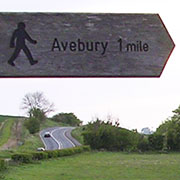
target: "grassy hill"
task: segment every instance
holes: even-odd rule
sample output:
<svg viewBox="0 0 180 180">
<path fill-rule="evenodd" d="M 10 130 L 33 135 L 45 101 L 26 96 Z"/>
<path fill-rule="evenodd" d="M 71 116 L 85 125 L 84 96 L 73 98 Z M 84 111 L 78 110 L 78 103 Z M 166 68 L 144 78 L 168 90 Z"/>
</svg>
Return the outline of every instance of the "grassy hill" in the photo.
<svg viewBox="0 0 180 180">
<path fill-rule="evenodd" d="M 72 136 L 76 139 L 82 144 L 84 144 L 84 137 L 83 139 L 82 133 L 84 132 L 85 126 L 81 126 L 83 127 L 79 127 L 73 130 L 72 132 Z"/>
<path fill-rule="evenodd" d="M 0 158 L 9 158 L 13 152 L 35 151 L 36 151 L 38 147 L 44 147 L 44 146 L 39 136 L 39 133 L 33 134 L 35 135 L 30 134 L 26 127 L 24 125 L 25 119 L 24 117 L 14 116 L 10 116 L 0 115 Z M 41 130 L 49 127 L 62 126 L 67 126 L 67 125 L 60 123 L 55 122 L 50 120 L 51 119 L 47 119 L 44 123 L 41 124 Z"/>
<path fill-rule="evenodd" d="M 25 118 L 21 116 L 14 116 L 4 115 L 0 115 L 0 123 L 6 120 L 6 119 L 13 118 L 13 119 L 20 118 Z"/>
</svg>

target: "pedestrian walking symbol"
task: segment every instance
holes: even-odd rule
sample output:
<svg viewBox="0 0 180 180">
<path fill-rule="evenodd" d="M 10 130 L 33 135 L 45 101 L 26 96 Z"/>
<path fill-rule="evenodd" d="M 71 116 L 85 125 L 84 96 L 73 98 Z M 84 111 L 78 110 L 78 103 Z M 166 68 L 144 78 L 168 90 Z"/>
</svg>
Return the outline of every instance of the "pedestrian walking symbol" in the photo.
<svg viewBox="0 0 180 180">
<path fill-rule="evenodd" d="M 14 62 L 15 60 L 18 56 L 21 50 L 23 50 L 23 51 L 27 57 L 31 65 L 38 63 L 38 61 L 33 59 L 32 55 L 30 51 L 27 46 L 25 41 L 27 40 L 31 43 L 33 44 L 37 44 L 37 41 L 32 39 L 29 35 L 25 30 L 26 27 L 24 22 L 20 22 L 17 24 L 17 28 L 13 33 L 10 42 L 10 48 L 15 48 L 15 49 L 12 55 L 8 61 L 8 64 L 12 65 L 10 66 L 15 66 Z"/>
</svg>

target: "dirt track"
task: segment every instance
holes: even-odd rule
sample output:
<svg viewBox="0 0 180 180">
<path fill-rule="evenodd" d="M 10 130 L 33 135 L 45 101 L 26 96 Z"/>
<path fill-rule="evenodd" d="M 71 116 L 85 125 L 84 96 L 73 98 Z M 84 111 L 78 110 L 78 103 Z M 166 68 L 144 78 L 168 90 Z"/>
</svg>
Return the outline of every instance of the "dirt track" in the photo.
<svg viewBox="0 0 180 180">
<path fill-rule="evenodd" d="M 4 145 L 0 147 L 0 150 L 7 150 L 15 147 L 18 146 L 18 142 L 19 142 L 21 136 L 22 124 L 22 120 L 19 120 L 15 122 L 12 129 L 12 133 L 11 137 L 8 141 L 8 142 L 4 144 Z"/>
</svg>

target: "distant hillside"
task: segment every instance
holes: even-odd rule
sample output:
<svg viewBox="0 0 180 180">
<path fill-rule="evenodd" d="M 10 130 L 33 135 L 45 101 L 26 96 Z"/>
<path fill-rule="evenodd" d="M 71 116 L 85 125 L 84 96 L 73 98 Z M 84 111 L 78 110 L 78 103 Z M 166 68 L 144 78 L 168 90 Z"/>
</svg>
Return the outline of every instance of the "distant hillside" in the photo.
<svg viewBox="0 0 180 180">
<path fill-rule="evenodd" d="M 22 116 L 18 116 L 4 115 L 0 115 L 0 122 L 2 122 L 6 120 L 6 119 L 13 118 L 25 118 Z"/>
</svg>

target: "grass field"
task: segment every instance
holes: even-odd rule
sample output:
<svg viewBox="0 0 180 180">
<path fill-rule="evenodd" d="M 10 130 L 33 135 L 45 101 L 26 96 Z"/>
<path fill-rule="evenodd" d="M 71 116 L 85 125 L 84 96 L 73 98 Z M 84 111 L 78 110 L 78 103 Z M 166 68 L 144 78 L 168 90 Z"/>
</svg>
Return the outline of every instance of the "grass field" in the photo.
<svg viewBox="0 0 180 180">
<path fill-rule="evenodd" d="M 83 130 L 81 130 L 85 127 L 83 126 L 84 127 L 79 127 L 73 130 L 72 132 L 72 136 L 76 139 L 82 144 L 84 144 L 84 139 L 82 135 Z"/>
<path fill-rule="evenodd" d="M 12 119 L 7 119 L 2 128 L 0 134 L 0 146 L 1 146 L 7 142 L 11 135 L 11 131 L 14 121 L 13 117 Z"/>
<path fill-rule="evenodd" d="M 43 123 L 41 125 L 40 129 L 42 130 L 46 128 L 60 126 L 70 126 L 63 123 L 60 123 L 53 121 L 49 119 L 45 119 L 47 120 Z"/>
<path fill-rule="evenodd" d="M 0 122 L 2 122 L 6 120 L 6 119 L 13 118 L 24 118 L 20 116 L 14 116 L 4 115 L 0 115 Z"/>
<path fill-rule="evenodd" d="M 3 180 L 179 180 L 180 178 L 179 168 L 180 164 L 180 154 L 127 154 L 123 153 L 101 152 L 90 152 L 69 157 L 65 157 L 53 160 L 43 161 L 37 164 L 33 164 L 10 167 L 7 171 L 2 174 Z"/>
<path fill-rule="evenodd" d="M 39 133 L 37 133 L 33 135 L 32 136 L 24 125 L 22 125 L 20 134 L 20 142 L 22 142 L 22 145 L 15 147 L 12 149 L 0 151 L 0 158 L 10 158 L 12 153 L 15 152 L 20 152 L 33 151 L 37 151 L 37 148 L 40 147 L 44 147 L 44 146 L 39 136 Z M 0 115 L 0 121 L 4 122 L 3 127 L 0 131 L 0 146 L 1 146 L 7 142 L 14 132 L 12 132 L 13 121 L 14 122 L 16 121 L 18 117 L 4 116 Z M 46 122 L 41 124 L 41 130 L 47 128 L 47 127 L 64 126 L 69 126 L 64 124 L 55 122 L 50 120 L 51 119 L 48 119 L 45 121 Z M 23 124 L 24 119 L 21 117 Z M 9 118 L 10 117 L 12 118 Z"/>
</svg>

